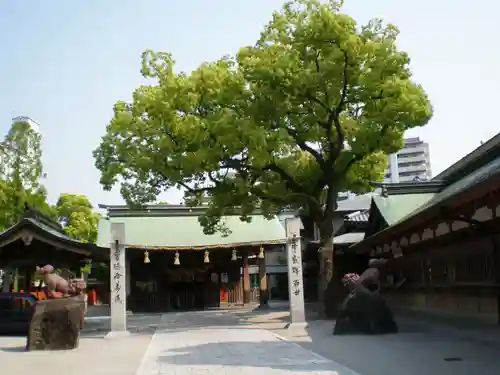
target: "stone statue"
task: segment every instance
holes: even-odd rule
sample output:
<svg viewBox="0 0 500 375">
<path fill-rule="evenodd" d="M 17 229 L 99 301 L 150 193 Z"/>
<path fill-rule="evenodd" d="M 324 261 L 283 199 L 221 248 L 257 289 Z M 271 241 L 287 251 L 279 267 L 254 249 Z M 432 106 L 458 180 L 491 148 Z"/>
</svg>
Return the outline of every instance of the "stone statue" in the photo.
<svg viewBox="0 0 500 375">
<path fill-rule="evenodd" d="M 86 287 L 84 280 L 76 279 L 68 281 L 59 275 L 53 273 L 55 268 L 51 265 L 46 265 L 40 268 L 37 265 L 36 270 L 42 277 L 43 281 L 47 287 L 48 294 L 47 298 L 57 298 L 56 292 L 60 292 L 64 295 L 70 296 L 73 295 L 78 295 L 83 293 Z"/>
<path fill-rule="evenodd" d="M 369 268 L 360 275 L 354 274 L 346 274 L 341 282 L 348 288 L 349 293 L 340 307 L 333 334 L 359 333 L 376 334 L 396 333 L 398 329 L 397 325 L 388 306 L 379 293 L 380 289 L 380 268 L 388 261 L 383 259 L 371 259 L 369 262 Z"/>
<path fill-rule="evenodd" d="M 45 300 L 37 301 L 29 328 L 26 350 L 52 350 L 73 349 L 78 347 L 79 341 L 80 329 L 82 328 L 85 314 L 85 306 L 84 291 L 86 286 L 84 280 L 66 280 L 62 277 L 54 273 L 54 267 L 50 265 L 46 265 L 43 267 L 36 267 L 37 272 L 42 276 L 43 280 L 46 285 L 49 299 Z M 61 297 L 56 296 L 56 292 L 62 293 Z"/>
</svg>

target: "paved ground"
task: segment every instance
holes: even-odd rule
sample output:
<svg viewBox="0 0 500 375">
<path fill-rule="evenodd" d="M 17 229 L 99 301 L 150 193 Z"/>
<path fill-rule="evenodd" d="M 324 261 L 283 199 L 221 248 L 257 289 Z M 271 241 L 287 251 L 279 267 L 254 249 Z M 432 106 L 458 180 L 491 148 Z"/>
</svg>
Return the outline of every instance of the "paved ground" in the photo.
<svg viewBox="0 0 500 375">
<path fill-rule="evenodd" d="M 232 312 L 223 312 L 209 311 L 207 312 L 198 312 L 167 314 L 162 317 L 159 328 L 153 338 L 137 375 L 157 375 L 170 374 L 181 375 L 204 374 L 230 375 L 243 374 L 261 375 L 282 374 L 294 374 L 355 375 L 351 371 L 298 345 L 281 339 L 274 334 L 259 327 L 238 320 Z"/>
<path fill-rule="evenodd" d="M 81 336 L 79 349 L 69 351 L 47 352 L 25 352 L 24 348 L 26 341 L 26 337 L 0 337 L 0 374 L 15 374 L 24 372 L 28 369 L 36 369 L 39 375 L 63 373 L 67 375 L 135 375 L 148 346 L 152 336 L 161 317 L 160 315 L 140 315 L 129 318 L 130 330 L 134 333 L 129 337 L 124 339 L 110 340 L 103 339 L 108 330 L 109 324 L 109 319 L 92 319 L 87 322 Z"/>
<path fill-rule="evenodd" d="M 103 340 L 109 326 L 109 320 L 104 317 L 92 317 L 87 321 L 78 350 L 63 352 L 23 352 L 25 338 L 0 337 L 0 363 L 1 373 L 19 373 L 27 368 L 40 369 L 39 375 L 63 372 L 68 375 L 153 375 L 171 374 L 175 375 L 210 374 L 224 375 L 243 374 L 263 375 L 270 374 L 322 374 L 351 375 L 353 371 L 363 375 L 467 375 L 475 372 L 484 375 L 496 375 L 500 373 L 500 332 L 474 329 L 469 326 L 461 326 L 455 329 L 407 318 L 397 320 L 402 332 L 396 335 L 378 336 L 331 336 L 333 322 L 319 320 L 311 321 L 306 329 L 284 329 L 287 319 L 287 313 L 282 311 L 210 311 L 157 315 L 135 315 L 129 317 L 129 328 L 133 333 L 128 339 Z M 281 340 L 276 334 L 289 340 Z"/>
<path fill-rule="evenodd" d="M 283 329 L 289 315 L 285 312 L 273 312 L 257 313 L 238 313 L 240 320 L 253 323 L 279 334 L 306 348 L 344 365 L 364 375 L 467 375 L 473 373 L 484 375 L 500 375 L 500 330 L 495 328 L 486 333 L 481 326 L 475 330 L 470 326 L 459 329 L 429 321 L 425 321 L 407 317 L 399 317 L 398 323 L 402 332 L 396 335 L 378 336 L 332 336 L 333 321 L 312 321 L 306 329 L 292 330 Z"/>
</svg>

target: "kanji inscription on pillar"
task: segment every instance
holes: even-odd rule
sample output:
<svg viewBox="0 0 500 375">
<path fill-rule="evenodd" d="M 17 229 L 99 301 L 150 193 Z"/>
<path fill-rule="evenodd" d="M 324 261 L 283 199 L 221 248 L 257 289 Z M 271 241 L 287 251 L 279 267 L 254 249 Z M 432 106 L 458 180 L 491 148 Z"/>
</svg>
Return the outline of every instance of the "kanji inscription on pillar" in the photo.
<svg viewBox="0 0 500 375">
<path fill-rule="evenodd" d="M 304 300 L 302 262 L 302 256 L 300 234 L 300 218 L 291 218 L 286 220 L 286 233 L 287 241 L 286 246 L 287 250 L 288 268 L 289 291 L 291 323 L 305 323 Z"/>
<path fill-rule="evenodd" d="M 110 263 L 110 293 L 111 327 L 110 338 L 117 333 L 123 334 L 126 330 L 126 281 L 125 236 L 125 227 L 124 223 L 112 223 L 111 226 Z"/>
<path fill-rule="evenodd" d="M 122 292 L 122 286 L 121 281 L 124 275 L 123 274 L 124 271 L 122 266 L 120 263 L 120 253 L 121 251 L 119 243 L 115 243 L 113 255 L 113 281 L 112 285 L 114 286 L 113 293 L 114 291 L 114 301 L 118 303 L 123 303 Z"/>
</svg>

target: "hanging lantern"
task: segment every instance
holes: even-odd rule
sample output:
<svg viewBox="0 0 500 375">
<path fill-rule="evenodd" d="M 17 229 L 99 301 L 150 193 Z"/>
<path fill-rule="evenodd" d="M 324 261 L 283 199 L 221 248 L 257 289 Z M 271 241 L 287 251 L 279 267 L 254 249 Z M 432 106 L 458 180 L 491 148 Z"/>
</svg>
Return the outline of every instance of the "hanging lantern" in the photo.
<svg viewBox="0 0 500 375">
<path fill-rule="evenodd" d="M 204 253 L 204 263 L 210 263 L 209 255 L 209 251 L 207 249 Z"/>
<path fill-rule="evenodd" d="M 264 251 L 264 247 L 261 245 L 258 257 L 259 259 L 263 259 L 265 258 Z"/>
<path fill-rule="evenodd" d="M 180 258 L 179 260 L 180 255 L 179 252 L 176 251 L 174 257 L 174 265 L 180 265 Z"/>
<path fill-rule="evenodd" d="M 231 261 L 237 261 L 237 251 L 238 250 L 234 249 L 232 251 Z"/>
<path fill-rule="evenodd" d="M 148 251 L 145 251 L 144 254 L 144 262 L 145 264 L 149 264 L 150 262 L 149 255 Z"/>
</svg>

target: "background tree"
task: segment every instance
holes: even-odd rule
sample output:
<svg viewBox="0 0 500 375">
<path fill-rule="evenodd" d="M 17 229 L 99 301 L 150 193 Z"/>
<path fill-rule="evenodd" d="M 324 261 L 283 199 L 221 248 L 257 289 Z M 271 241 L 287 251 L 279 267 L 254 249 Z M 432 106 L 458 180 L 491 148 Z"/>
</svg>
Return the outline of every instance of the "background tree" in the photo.
<svg viewBox="0 0 500 375">
<path fill-rule="evenodd" d="M 93 207 L 87 196 L 81 195 L 64 193 L 60 195 L 55 207 L 60 221 L 69 237 L 86 242 L 95 243 L 97 239 L 99 216 L 96 212 L 93 211 Z"/>
<path fill-rule="evenodd" d="M 401 149 L 405 131 L 426 124 L 432 116 L 432 107 L 423 89 L 411 79 L 408 55 L 396 47 L 398 29 L 377 19 L 362 26 L 340 11 L 342 3 L 298 0 L 285 4 L 280 12 L 275 13 L 254 46 L 242 48 L 235 56 L 204 64 L 189 74 L 175 72 L 171 54 L 147 51 L 143 54 L 142 75 L 153 82 L 134 91 L 133 103 L 117 102 L 114 108 L 114 116 L 94 154 L 97 168 L 101 171 L 101 183 L 107 189 L 120 182 L 122 195 L 129 203 L 142 204 L 152 201 L 164 190 L 175 186 L 186 189 L 186 204 L 197 205 L 205 198 L 209 198 L 208 211 L 199 219 L 207 234 L 221 228 L 221 215 L 239 213 L 242 220 L 250 221 L 249 215 L 259 206 L 268 218 L 284 207 L 301 208 L 309 214 L 319 228 L 322 243 L 324 288 L 332 277 L 333 263 L 333 214 L 337 206 L 338 193 L 346 190 L 361 193 L 371 190 L 371 182 L 381 180 L 387 165 L 387 155 Z"/>
<path fill-rule="evenodd" d="M 36 209 L 50 217 L 55 218 L 55 212 L 47 202 L 47 194 L 45 188 L 41 185 L 40 181 L 43 176 L 42 164 L 41 136 L 27 122 L 16 122 L 11 127 L 3 142 L 0 142 L 0 229 L 5 229 L 19 220 L 23 216 L 26 206 Z"/>
</svg>

